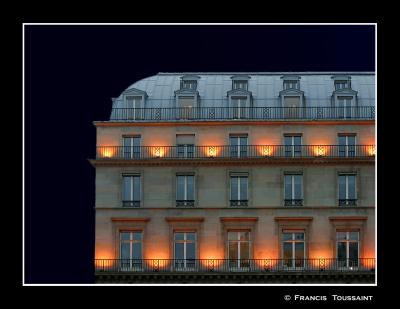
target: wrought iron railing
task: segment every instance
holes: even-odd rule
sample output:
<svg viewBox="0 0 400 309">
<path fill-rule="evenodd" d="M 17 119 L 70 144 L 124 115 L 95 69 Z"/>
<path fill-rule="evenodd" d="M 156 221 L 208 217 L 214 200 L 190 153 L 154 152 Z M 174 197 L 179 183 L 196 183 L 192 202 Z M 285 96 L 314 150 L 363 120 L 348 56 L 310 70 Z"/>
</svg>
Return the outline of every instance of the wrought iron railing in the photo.
<svg viewBox="0 0 400 309">
<path fill-rule="evenodd" d="M 239 206 L 248 206 L 248 200 L 247 200 L 241 199 L 243 200 L 230 200 L 230 206 L 234 207 Z"/>
<path fill-rule="evenodd" d="M 228 158 L 232 159 L 255 158 L 314 158 L 318 157 L 323 158 L 348 158 L 375 157 L 375 145 L 356 145 L 352 146 L 334 145 L 307 145 L 297 146 L 275 145 L 259 145 L 237 146 L 225 146 L 193 146 L 192 151 L 190 156 L 182 156 L 180 152 L 181 148 L 178 146 L 102 146 L 97 147 L 96 159 L 125 159 L 129 160 L 152 159 L 162 158 L 163 159 L 174 159 L 187 160 L 209 158 Z"/>
<path fill-rule="evenodd" d="M 375 269 L 375 258 L 369 258 L 347 259 L 325 258 L 319 258 L 315 259 L 184 259 L 95 259 L 95 268 L 96 272 L 184 272 L 233 272 L 311 272 L 373 272 Z"/>
<path fill-rule="evenodd" d="M 194 202 L 196 201 L 192 200 L 176 200 L 176 206 L 179 207 L 192 207 L 194 206 Z"/>
<path fill-rule="evenodd" d="M 284 205 L 287 206 L 302 206 L 303 204 L 303 199 L 285 199 L 284 201 Z"/>
<path fill-rule="evenodd" d="M 140 207 L 140 201 L 131 201 L 126 200 L 122 201 L 123 208 L 124 207 Z"/>
<path fill-rule="evenodd" d="M 356 206 L 357 199 L 339 199 L 339 206 Z"/>
<path fill-rule="evenodd" d="M 358 106 L 356 107 L 187 107 L 165 108 L 113 108 L 111 113 L 110 120 L 117 121 L 158 121 L 171 120 L 176 121 L 217 120 L 233 120 L 237 119 L 250 120 L 340 120 L 353 119 L 358 120 L 375 119 L 375 106 Z"/>
</svg>

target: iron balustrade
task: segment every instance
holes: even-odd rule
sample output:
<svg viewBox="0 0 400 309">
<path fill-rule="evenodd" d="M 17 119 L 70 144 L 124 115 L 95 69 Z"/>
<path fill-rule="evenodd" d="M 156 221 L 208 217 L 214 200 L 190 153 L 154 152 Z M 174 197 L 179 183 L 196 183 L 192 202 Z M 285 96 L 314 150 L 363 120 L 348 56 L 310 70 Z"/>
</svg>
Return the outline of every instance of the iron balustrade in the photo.
<svg viewBox="0 0 400 309">
<path fill-rule="evenodd" d="M 356 206 L 357 199 L 339 199 L 339 206 Z"/>
<path fill-rule="evenodd" d="M 194 202 L 196 201 L 192 200 L 176 200 L 176 206 L 179 207 L 192 207 L 194 206 Z"/>
<path fill-rule="evenodd" d="M 285 199 L 284 201 L 284 205 L 287 206 L 302 206 L 303 204 L 303 199 Z"/>
<path fill-rule="evenodd" d="M 239 206 L 248 206 L 248 200 L 230 200 L 230 206 L 234 207 Z"/>
<path fill-rule="evenodd" d="M 238 119 L 251 120 L 353 120 L 371 120 L 375 119 L 375 106 L 358 106 L 356 107 L 187 107 L 157 108 L 113 108 L 111 113 L 110 120 L 115 121 L 176 121 L 217 120 L 234 120 Z"/>
<path fill-rule="evenodd" d="M 124 207 L 140 207 L 140 201 L 122 201 L 123 208 Z"/>
<path fill-rule="evenodd" d="M 175 159 L 186 160 L 211 158 L 228 158 L 232 159 L 255 158 L 315 158 L 319 157 L 324 158 L 354 158 L 375 157 L 375 145 L 304 145 L 300 146 L 272 145 L 264 145 L 232 146 L 224 145 L 222 146 L 193 146 L 190 156 L 182 156 L 180 150 L 180 146 L 101 146 L 97 147 L 96 156 L 97 159 L 121 159 L 132 160 L 155 159 Z"/>
<path fill-rule="evenodd" d="M 146 272 L 150 273 L 155 272 L 195 272 L 199 273 L 216 272 L 230 273 L 241 272 L 344 272 L 375 272 L 375 258 L 342 259 L 332 258 L 317 258 L 315 259 L 185 259 L 95 259 L 95 272 Z"/>
</svg>

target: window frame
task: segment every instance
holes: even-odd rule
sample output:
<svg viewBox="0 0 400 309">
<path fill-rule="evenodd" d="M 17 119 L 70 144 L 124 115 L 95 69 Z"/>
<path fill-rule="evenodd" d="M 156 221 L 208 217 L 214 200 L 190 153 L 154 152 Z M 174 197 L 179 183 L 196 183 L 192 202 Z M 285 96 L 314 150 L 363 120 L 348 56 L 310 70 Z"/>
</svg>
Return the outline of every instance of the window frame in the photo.
<svg viewBox="0 0 400 309">
<path fill-rule="evenodd" d="M 338 155 L 339 157 L 356 157 L 357 155 L 357 134 L 355 133 L 339 133 L 338 136 Z M 349 137 L 354 137 L 354 145 L 350 145 L 349 142 Z M 350 147 L 354 147 L 354 155 L 351 156 L 349 155 L 350 151 L 349 152 Z M 343 137 L 345 138 L 345 145 L 341 145 L 340 142 L 340 138 Z M 345 154 L 342 156 L 341 153 L 341 147 L 344 147 L 345 151 Z"/>
<path fill-rule="evenodd" d="M 174 265 L 175 269 L 184 269 L 182 270 L 190 269 L 194 269 L 197 262 L 198 250 L 198 238 L 197 231 L 195 230 L 173 230 L 173 253 Z M 195 264 L 191 267 L 188 267 L 188 260 L 192 260 L 187 258 L 186 249 L 187 251 L 187 243 L 194 243 L 194 255 L 195 257 L 193 263 Z M 184 258 L 179 260 L 176 256 L 176 244 L 178 243 L 183 243 L 184 245 Z M 187 233 L 193 233 L 195 237 L 194 241 L 188 241 L 187 238 Z M 176 240 L 174 236 L 178 233 L 184 234 L 184 239 L 182 240 Z M 180 264 L 177 265 L 178 261 L 183 261 L 183 266 L 182 268 Z"/>
<path fill-rule="evenodd" d="M 195 173 L 177 173 L 176 176 L 176 206 L 194 206 L 196 201 L 196 180 Z M 189 200 L 187 199 L 188 193 L 188 184 L 187 177 L 190 177 L 188 176 L 193 177 L 193 200 Z M 178 196 L 179 184 L 178 177 L 184 177 L 184 187 L 183 185 L 184 198 L 183 200 L 179 199 L 178 200 Z M 183 205 L 178 205 L 178 203 L 183 203 Z"/>
<path fill-rule="evenodd" d="M 356 230 L 352 229 L 353 230 L 347 230 L 337 229 L 336 232 L 336 239 L 335 237 L 336 245 L 336 258 L 338 265 L 339 263 L 339 243 L 345 243 L 346 245 L 346 264 L 343 268 L 351 268 L 355 267 L 356 269 L 359 265 L 360 255 L 360 244 L 361 240 L 360 233 L 361 235 L 360 230 Z M 356 266 L 350 266 L 350 260 L 349 256 L 350 252 L 350 243 L 357 243 L 357 262 Z M 346 234 L 346 239 L 344 240 L 339 240 L 338 237 L 338 233 L 343 233 L 345 232 Z M 353 232 L 356 232 L 358 237 L 357 236 L 357 240 L 351 240 L 349 235 Z"/>
<path fill-rule="evenodd" d="M 142 145 L 142 139 L 141 135 L 122 135 L 122 142 L 123 158 L 126 159 L 140 159 L 142 155 L 141 153 Z M 138 139 L 139 141 L 139 146 L 134 146 L 134 139 Z M 126 142 L 129 138 L 131 141 L 131 145 L 126 145 Z M 134 151 L 137 149 L 138 147 L 138 151 Z M 130 149 L 127 152 L 126 149 Z"/>
<path fill-rule="evenodd" d="M 237 229 L 229 229 L 226 231 L 227 249 L 227 256 L 229 265 L 229 269 L 236 269 L 238 270 L 243 269 L 247 269 L 251 266 L 250 265 L 246 266 L 242 266 L 242 261 L 244 261 L 248 260 L 248 264 L 252 258 L 251 251 L 252 253 L 252 239 L 251 234 L 252 234 L 250 229 L 245 229 L 241 230 Z M 237 265 L 235 266 L 231 266 L 230 250 L 230 245 L 231 241 L 236 243 L 237 254 L 238 258 L 236 260 Z M 245 243 L 246 241 L 248 244 L 248 258 L 246 259 L 241 258 L 241 249 L 240 247 L 241 243 Z M 244 233 L 248 233 L 248 240 L 240 240 L 240 233 Z M 237 239 L 233 240 L 229 240 L 229 234 L 231 233 L 237 233 Z"/>
<path fill-rule="evenodd" d="M 300 172 L 284 172 L 284 182 L 283 186 L 284 190 L 283 189 L 284 201 L 284 206 L 303 206 L 304 198 L 304 182 L 303 177 L 304 179 L 304 174 Z M 301 176 L 300 179 L 300 183 L 301 187 L 300 194 L 301 198 L 299 199 L 295 199 L 295 184 L 294 177 L 297 176 Z M 286 176 L 290 176 L 291 178 L 291 191 L 290 193 L 291 199 L 286 199 Z M 299 200 L 301 200 L 299 202 L 295 202 Z M 288 205 L 289 201 L 291 201 L 290 204 L 289 203 Z"/>
<path fill-rule="evenodd" d="M 281 233 L 281 253 L 283 265 L 285 268 L 294 269 L 300 269 L 304 268 L 305 264 L 307 248 L 306 250 L 307 243 L 306 245 L 306 231 L 304 230 L 293 230 L 283 229 Z M 296 243 L 300 243 L 302 242 L 303 244 L 303 261 L 302 266 L 296 266 L 296 258 L 295 245 Z M 284 251 L 284 243 L 291 243 L 292 257 L 290 258 L 291 262 L 291 266 L 286 266 L 285 264 Z M 304 234 L 303 235 L 303 240 L 299 241 L 295 239 L 295 234 L 299 234 L 300 233 Z M 291 234 L 291 239 L 289 240 L 284 240 L 283 234 Z"/>
<path fill-rule="evenodd" d="M 301 133 L 285 133 L 284 136 L 285 158 L 286 157 L 302 157 L 303 149 L 303 137 Z M 295 137 L 300 137 L 300 144 L 298 145 L 295 144 Z M 291 143 L 289 144 L 291 145 L 286 145 L 286 138 L 290 138 Z M 287 152 L 287 147 L 290 147 L 290 155 L 287 155 L 288 150 Z M 296 147 L 299 147 L 300 151 L 295 151 Z M 300 155 L 298 156 L 296 156 L 296 153 L 300 153 Z"/>
<path fill-rule="evenodd" d="M 142 175 L 139 173 L 123 173 L 122 176 L 122 207 L 141 207 L 142 197 Z M 134 194 L 135 188 L 134 189 L 135 184 L 135 180 L 131 180 L 131 184 L 130 189 L 131 190 L 130 194 L 131 200 L 125 200 L 125 178 L 135 178 L 135 177 L 139 178 L 138 185 L 139 183 L 139 191 L 138 189 L 139 195 L 139 199 L 133 199 L 135 198 Z M 126 205 L 126 203 L 130 204 L 131 205 Z"/>
<path fill-rule="evenodd" d="M 126 267 L 121 265 L 126 265 L 122 262 L 127 259 L 122 257 L 122 245 L 125 243 L 129 243 L 129 266 L 127 267 L 129 271 L 136 270 L 142 270 L 143 254 L 144 243 L 143 238 L 144 240 L 143 230 L 126 230 L 122 229 L 118 231 L 119 235 L 119 244 L 118 248 L 119 250 L 119 254 L 120 268 L 124 270 Z M 135 243 L 140 243 L 140 258 L 138 259 L 134 259 L 133 257 L 134 251 L 133 253 L 134 244 L 137 244 Z M 122 240 L 122 234 L 125 233 L 129 233 L 129 240 Z M 140 235 L 140 239 L 139 241 L 134 239 L 133 234 L 135 233 L 139 233 Z M 136 261 L 139 260 L 139 262 Z"/>
<path fill-rule="evenodd" d="M 355 172 L 347 172 L 345 173 L 341 172 L 339 173 L 338 174 L 338 181 L 337 179 L 338 187 L 338 196 L 339 206 L 355 206 L 357 205 L 358 196 L 357 191 L 357 173 Z M 349 185 L 348 176 L 354 176 L 354 203 L 349 201 L 353 200 L 348 198 L 349 194 Z M 340 197 L 341 193 L 340 188 L 340 177 L 346 177 L 345 180 L 345 197 L 346 195 L 345 203 L 344 205 L 339 201 L 341 201 Z"/>
<path fill-rule="evenodd" d="M 230 157 L 240 158 L 244 158 L 248 157 L 248 153 L 249 139 L 248 134 L 244 134 L 230 134 L 229 137 L 229 151 Z M 242 145 L 240 144 L 241 138 L 246 138 L 246 144 L 244 145 Z M 231 140 L 233 139 L 237 139 L 237 145 L 232 145 Z M 241 152 L 242 154 L 241 148 L 243 146 L 245 147 L 245 155 L 242 156 Z M 235 147 L 236 149 L 237 156 L 232 155 L 233 151 L 232 151 Z"/>
</svg>

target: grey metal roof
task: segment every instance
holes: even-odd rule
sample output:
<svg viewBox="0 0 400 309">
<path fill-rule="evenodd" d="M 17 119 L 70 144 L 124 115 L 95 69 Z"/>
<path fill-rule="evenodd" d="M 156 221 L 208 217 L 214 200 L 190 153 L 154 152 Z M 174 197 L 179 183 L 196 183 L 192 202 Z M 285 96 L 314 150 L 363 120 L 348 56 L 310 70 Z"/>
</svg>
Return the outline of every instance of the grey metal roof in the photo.
<svg viewBox="0 0 400 309">
<path fill-rule="evenodd" d="M 227 92 L 232 89 L 232 81 L 231 77 L 235 75 L 249 75 L 248 90 L 252 92 L 253 100 L 253 106 L 280 106 L 279 93 L 283 88 L 283 82 L 281 77 L 285 75 L 296 75 L 300 76 L 300 90 L 304 91 L 305 101 L 308 106 L 330 106 L 332 93 L 334 90 L 334 82 L 331 76 L 338 75 L 347 75 L 351 76 L 351 81 L 352 89 L 358 92 L 358 104 L 361 106 L 371 106 L 375 105 L 375 72 L 195 72 L 165 73 L 163 72 L 156 75 L 145 78 L 134 83 L 125 90 L 134 89 L 145 91 L 148 96 L 146 100 L 145 107 L 175 107 L 175 97 L 174 92 L 180 88 L 181 77 L 185 75 L 196 75 L 200 77 L 197 88 L 200 98 L 200 103 L 202 107 L 223 106 L 228 106 Z M 125 107 L 122 94 L 114 102 L 113 107 Z"/>
</svg>

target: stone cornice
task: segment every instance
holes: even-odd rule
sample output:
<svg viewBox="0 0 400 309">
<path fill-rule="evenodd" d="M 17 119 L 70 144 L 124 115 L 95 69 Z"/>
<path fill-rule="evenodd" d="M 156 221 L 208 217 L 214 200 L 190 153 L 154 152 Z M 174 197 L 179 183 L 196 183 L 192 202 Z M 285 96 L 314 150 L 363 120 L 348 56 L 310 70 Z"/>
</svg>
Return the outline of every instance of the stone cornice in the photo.
<svg viewBox="0 0 400 309">
<path fill-rule="evenodd" d="M 111 221 L 114 222 L 146 222 L 150 221 L 150 218 L 111 218 Z"/>
<path fill-rule="evenodd" d="M 223 222 L 256 222 L 258 221 L 258 217 L 220 217 L 220 221 Z"/>
<path fill-rule="evenodd" d="M 368 219 L 368 217 L 366 216 L 337 216 L 333 217 L 329 217 L 329 220 L 332 221 L 364 221 Z"/>
<path fill-rule="evenodd" d="M 204 221 L 204 217 L 167 217 L 164 219 L 168 222 L 202 222 Z"/>
<path fill-rule="evenodd" d="M 274 220 L 277 221 L 312 221 L 313 219 L 313 217 L 275 217 Z"/>
</svg>

